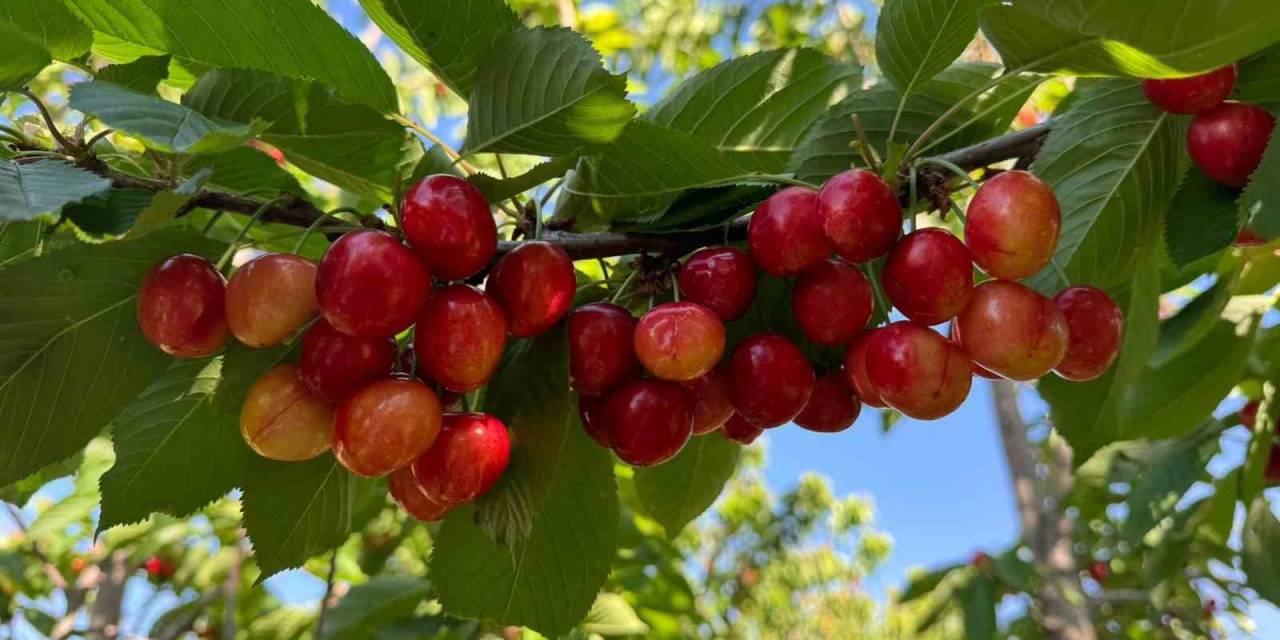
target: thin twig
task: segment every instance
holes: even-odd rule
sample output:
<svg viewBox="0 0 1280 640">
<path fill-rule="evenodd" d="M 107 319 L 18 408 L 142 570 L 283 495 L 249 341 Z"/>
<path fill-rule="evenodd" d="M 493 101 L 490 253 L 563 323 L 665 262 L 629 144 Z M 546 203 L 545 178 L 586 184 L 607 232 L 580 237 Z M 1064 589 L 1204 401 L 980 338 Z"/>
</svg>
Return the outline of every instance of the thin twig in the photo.
<svg viewBox="0 0 1280 640">
<path fill-rule="evenodd" d="M 338 549 L 335 549 L 331 555 L 326 581 L 326 588 L 323 596 L 321 600 L 314 634 L 317 638 L 322 637 L 322 632 L 327 610 L 334 590 Z"/>
<path fill-rule="evenodd" d="M 468 175 L 480 172 L 475 166 L 463 159 L 460 153 L 433 132 L 410 119 L 394 113 L 392 119 L 403 126 L 407 127 L 424 136 L 448 155 Z"/>
<path fill-rule="evenodd" d="M 51 135 L 61 150 L 69 152 L 75 149 L 76 145 L 64 137 L 54 121 L 50 112 L 41 100 L 33 92 L 25 88 L 20 92 L 24 95 L 35 105 L 42 116 L 47 127 Z"/>
</svg>

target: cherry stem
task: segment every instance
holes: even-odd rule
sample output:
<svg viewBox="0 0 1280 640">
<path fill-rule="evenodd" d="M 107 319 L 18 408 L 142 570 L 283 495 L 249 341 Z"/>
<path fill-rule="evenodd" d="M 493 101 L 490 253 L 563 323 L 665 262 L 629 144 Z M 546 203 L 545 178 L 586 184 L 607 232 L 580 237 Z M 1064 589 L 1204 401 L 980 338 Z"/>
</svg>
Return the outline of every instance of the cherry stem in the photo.
<svg viewBox="0 0 1280 640">
<path fill-rule="evenodd" d="M 851 115 L 851 120 L 860 153 L 870 169 L 876 173 L 881 174 L 883 170 L 882 162 L 869 140 L 860 117 L 857 113 Z"/>
<path fill-rule="evenodd" d="M 308 227 L 304 231 L 292 249 L 292 253 L 297 254 L 300 252 L 311 235 L 324 221 L 335 217 L 340 214 L 345 213 L 352 214 L 362 219 L 366 216 L 360 211 L 350 207 L 340 207 L 327 212 L 318 218 Z"/>
<path fill-rule="evenodd" d="M 1012 70 L 1007 70 L 962 98 L 937 118 L 916 140 L 908 149 L 903 158 L 904 162 L 909 162 L 918 154 L 933 135 L 937 134 L 946 123 L 971 101 L 976 99 L 1006 81 L 1017 76 L 1021 73 L 1038 65 L 1051 56 L 1047 55 Z M 1057 55 L 1057 51 L 1052 55 Z"/>
<path fill-rule="evenodd" d="M 392 114 L 391 118 L 398 123 L 419 133 L 441 149 L 458 166 L 469 175 L 480 172 L 476 167 L 462 158 L 461 154 L 433 132 L 410 119 L 398 114 Z"/>
<path fill-rule="evenodd" d="M 610 302 L 617 304 L 623 295 L 639 274 L 639 269 L 635 269 L 626 278 L 612 297 Z"/>
<path fill-rule="evenodd" d="M 967 219 L 964 212 L 955 201 L 948 197 L 948 202 L 951 210 L 957 217 L 962 223 L 967 223 Z"/>
<path fill-rule="evenodd" d="M 290 196 L 280 196 L 261 205 L 233 240 L 217 263 L 216 268 L 220 271 L 224 269 L 250 230 L 262 217 L 265 213 L 278 203 Z"/>
<path fill-rule="evenodd" d="M 606 282 L 610 281 L 610 271 L 607 263 L 604 258 L 597 258 L 597 262 L 601 269 L 603 280 Z"/>
<path fill-rule="evenodd" d="M 670 277 L 672 288 L 673 296 L 673 300 L 678 303 L 681 299 L 678 277 L 675 273 L 672 273 Z"/>
<path fill-rule="evenodd" d="M 34 104 L 40 113 L 52 137 L 58 145 L 61 150 L 68 151 L 75 149 L 76 145 L 66 138 L 61 132 L 54 121 L 50 112 L 41 100 L 33 92 L 26 88 L 20 91 L 30 101 Z"/>
<path fill-rule="evenodd" d="M 910 195 L 908 211 L 914 212 L 918 201 L 917 185 L 918 179 L 918 166 L 915 164 L 911 164 L 909 172 L 909 191 Z"/>
<path fill-rule="evenodd" d="M 934 157 L 922 158 L 913 165 L 932 165 L 944 168 L 950 171 L 963 180 L 974 190 L 978 190 L 981 186 L 967 171 L 955 164 L 946 160 Z"/>
</svg>

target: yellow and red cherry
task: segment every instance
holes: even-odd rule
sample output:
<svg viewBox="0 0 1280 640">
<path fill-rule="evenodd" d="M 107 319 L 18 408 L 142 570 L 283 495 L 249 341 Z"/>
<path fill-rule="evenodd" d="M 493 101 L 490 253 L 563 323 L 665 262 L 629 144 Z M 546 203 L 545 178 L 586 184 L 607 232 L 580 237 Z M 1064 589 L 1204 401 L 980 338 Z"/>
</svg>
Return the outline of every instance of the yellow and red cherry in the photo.
<svg viewBox="0 0 1280 640">
<path fill-rule="evenodd" d="M 634 337 L 637 321 L 627 309 L 611 303 L 591 303 L 578 308 L 569 315 L 567 322 L 570 383 L 577 392 L 584 395 L 600 395 L 638 374 L 639 366 L 634 347 Z"/>
<path fill-rule="evenodd" d="M 414 346 L 420 374 L 452 391 L 466 393 L 484 386 L 492 377 L 500 364 L 508 333 L 507 318 L 497 301 L 477 288 L 468 285 L 456 284 L 438 290 L 427 303 L 414 329 Z"/>
<path fill-rule="evenodd" d="M 1050 186 L 1031 173 L 1024 171 L 1007 171 L 983 183 L 969 204 L 964 230 L 965 242 L 976 265 L 993 278 L 1017 280 L 1034 274 L 1049 264 L 1057 247 L 1061 226 L 1061 210 L 1059 201 Z"/>
<path fill-rule="evenodd" d="M 792 292 L 791 301 L 793 314 L 799 328 L 806 338 L 818 344 L 829 346 L 844 345 L 865 328 L 874 309 L 874 293 L 870 282 L 857 267 L 838 259 L 830 259 L 808 269 L 798 278 Z"/>
<path fill-rule="evenodd" d="M 319 456 L 330 448 L 333 436 L 334 410 L 332 406 L 312 394 L 301 380 L 298 367 L 291 364 L 283 364 L 272 369 L 262 376 L 249 390 L 242 405 L 239 422 L 242 436 L 251 449 L 265 458 L 281 461 L 303 461 Z"/>
<path fill-rule="evenodd" d="M 604 407 L 604 419 L 608 434 L 608 441 L 619 458 L 630 465 L 646 467 L 660 464 L 676 456 L 692 436 L 693 415 L 690 401 L 685 391 L 678 383 L 656 379 L 639 379 L 624 384 L 609 395 Z"/>
<path fill-rule="evenodd" d="M 439 435 L 429 449 L 412 463 L 413 474 L 423 492 L 430 498 L 443 503 L 463 503 L 473 501 L 487 493 L 501 477 L 509 462 L 511 445 L 507 427 L 495 417 L 481 413 L 451 413 L 444 416 Z"/>
<path fill-rule="evenodd" d="M 687 381 L 702 377 L 713 369 L 723 354 L 725 346 L 725 328 L 719 317 L 708 308 L 693 302 L 682 301 L 663 304 L 652 309 L 642 317 L 635 328 L 633 343 L 636 357 L 644 368 L 658 378 L 674 381 Z"/>
<path fill-rule="evenodd" d="M 1070 338 L 1067 320 L 1055 302 L 1020 283 L 1006 280 L 989 280 L 975 288 L 971 301 L 955 320 L 952 336 L 975 363 L 993 373 L 1011 380 L 1026 381 L 1038 379 L 1059 365 L 1066 355 Z"/>
<path fill-rule="evenodd" d="M 437 278 L 448 281 L 462 280 L 476 274 L 489 264 L 497 250 L 497 229 L 489 204 L 479 190 L 466 180 L 450 175 L 433 175 L 420 180 L 406 193 L 401 210 L 403 230 L 412 248 Z"/>
<path fill-rule="evenodd" d="M 301 380 L 314 395 L 330 403 L 339 403 L 370 382 L 385 377 L 391 373 L 396 362 L 397 350 L 393 339 L 381 337 L 353 337 L 337 331 L 322 317 L 309 328 L 303 337 L 299 366 Z"/>
<path fill-rule="evenodd" d="M 219 271 L 204 258 L 187 253 L 168 258 L 153 268 L 145 277 L 138 290 L 137 299 L 138 325 L 147 340 L 169 355 L 182 358 L 200 358 L 213 355 L 224 347 L 230 336 L 225 308 L 225 280 Z"/>
<path fill-rule="evenodd" d="M 794 276 L 826 259 L 832 253 L 832 247 L 823 230 L 821 215 L 818 208 L 818 193 L 811 189 L 796 186 L 784 189 L 771 196 L 755 210 L 749 221 L 748 236 L 750 256 L 755 264 L 766 272 L 779 277 Z"/>
<path fill-rule="evenodd" d="M 319 265 L 316 279 L 317 301 L 324 316 L 335 329 L 348 335 L 367 337 L 391 337 L 409 327 L 414 322 L 431 292 L 431 273 L 413 251 L 389 234 L 380 231 L 362 230 L 346 234 L 329 247 Z"/>
<path fill-rule="evenodd" d="M 867 344 L 866 368 L 869 379 L 883 402 L 906 415 L 921 420 L 939 419 L 955 411 L 967 398 L 972 382 L 972 371 L 969 359 L 961 348 L 934 331 L 915 323 L 903 321 L 893 323 L 877 331 Z"/>
<path fill-rule="evenodd" d="M 1095 379 L 1107 371 L 1117 358 L 1123 341 L 1124 325 L 1124 314 L 1106 292 L 1090 286 L 1075 286 L 1064 290 L 1055 296 L 1054 301 L 1065 317 L 1068 328 L 1069 339 L 1065 358 L 1053 369 L 1059 376 L 1071 381 L 1085 381 Z"/>
<path fill-rule="evenodd" d="M 812 366 L 798 347 L 788 339 L 776 334 L 762 333 L 746 338 L 734 351 L 727 364 L 730 398 L 738 414 L 755 426 L 762 428 L 774 428 L 788 423 L 803 410 L 809 399 L 815 383 L 815 374 Z"/>
<path fill-rule="evenodd" d="M 1220 105 L 1230 96 L 1236 85 L 1237 79 L 1236 65 L 1231 64 L 1209 72 L 1188 77 L 1172 79 L 1148 79 L 1143 81 L 1143 91 L 1150 101 L 1165 111 L 1176 114 L 1194 114 L 1204 112 Z"/>
<path fill-rule="evenodd" d="M 851 341 L 845 355 L 844 366 L 844 371 L 848 385 L 855 393 L 862 404 L 875 408 L 884 408 L 885 406 L 871 382 L 866 369 L 866 360 L 867 346 L 870 340 L 880 329 L 874 328 L 860 333 Z"/>
<path fill-rule="evenodd" d="M 436 395 L 427 387 L 418 381 L 399 378 L 388 378 L 370 383 L 340 404 L 335 415 L 333 450 L 338 461 L 354 474 L 364 477 L 380 477 L 406 466 L 429 449 L 436 439 L 442 425 L 442 410 Z"/>
<path fill-rule="evenodd" d="M 513 337 L 528 338 L 538 336 L 552 328 L 571 308 L 577 286 L 572 260 L 560 247 L 541 241 L 525 242 L 502 258 L 488 277 L 485 289 L 505 310 Z"/>
<path fill-rule="evenodd" d="M 758 278 L 755 266 L 748 254 L 740 249 L 729 247 L 704 248 L 692 255 L 682 268 L 679 275 L 679 287 L 685 299 L 705 306 L 713 311 L 725 322 L 739 318 L 744 314 L 754 299 Z"/>
<path fill-rule="evenodd" d="M 851 428 L 860 413 L 860 402 L 841 371 L 830 371 L 818 377 L 809 400 L 804 409 L 794 419 L 795 424 L 809 431 L 825 433 L 836 433 Z"/>
<path fill-rule="evenodd" d="M 869 262 L 887 254 L 897 241 L 901 232 L 903 212 L 893 188 L 873 172 L 856 169 L 835 176 L 824 185 L 819 195 L 819 208 L 825 234 L 830 240 L 837 254 L 853 263 Z"/>
<path fill-rule="evenodd" d="M 317 265 L 312 261 L 294 254 L 271 253 L 256 258 L 237 269 L 226 286 L 225 303 L 229 328 L 239 341 L 250 347 L 263 348 L 279 345 L 317 314 L 316 285 Z"/>
</svg>

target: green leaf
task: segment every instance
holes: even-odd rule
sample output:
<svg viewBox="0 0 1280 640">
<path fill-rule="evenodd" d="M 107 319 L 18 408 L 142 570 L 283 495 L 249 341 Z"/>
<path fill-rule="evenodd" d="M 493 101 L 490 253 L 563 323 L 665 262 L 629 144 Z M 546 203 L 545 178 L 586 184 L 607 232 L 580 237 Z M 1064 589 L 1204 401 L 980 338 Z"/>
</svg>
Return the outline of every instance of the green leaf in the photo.
<svg viewBox="0 0 1280 640">
<path fill-rule="evenodd" d="M 903 95 L 910 95 L 921 85 L 951 65 L 963 52 L 976 35 L 980 11 L 990 0 L 889 0 L 885 5 L 877 22 L 876 35 L 876 60 L 884 74 Z"/>
<path fill-rule="evenodd" d="M 73 525 L 87 524 L 99 502 L 99 494 L 98 487 L 99 479 L 111 465 L 114 458 L 111 444 L 107 439 L 99 438 L 93 440 L 85 447 L 83 459 L 76 473 L 74 485 L 71 493 L 43 512 L 28 527 L 27 534 L 37 540 L 67 536 L 67 529 Z"/>
<path fill-rule="evenodd" d="M 1126 501 L 1129 512 L 1121 529 L 1121 535 L 1131 544 L 1140 545 L 1144 537 L 1164 519 L 1172 516 L 1180 499 L 1192 485 L 1204 475 L 1205 466 L 1217 447 L 1205 447 L 1199 437 L 1188 440 L 1178 440 L 1161 443 L 1160 450 L 1151 463 L 1135 480 Z"/>
<path fill-rule="evenodd" d="M 360 0 L 361 5 L 372 20 L 404 51 L 464 98 L 470 96 L 481 64 L 496 44 L 521 26 L 519 18 L 503 0 L 437 0 L 428 4 L 417 0 Z"/>
<path fill-rule="evenodd" d="M 1252 59 L 1240 63 L 1238 67 L 1238 77 L 1235 96 L 1240 101 L 1271 106 L 1280 105 L 1280 46 L 1273 46 Z"/>
<path fill-rule="evenodd" d="M 128 402 L 139 395 L 165 367 L 170 358 L 146 342 L 136 325 L 136 285 L 155 264 L 179 251 L 215 256 L 219 247 L 191 231 L 173 229 L 157 232 L 137 239 L 100 245 L 79 245 L 53 252 L 44 258 L 20 262 L 0 272 L 0 343 L 6 346 L 0 354 L 0 439 L 9 444 L 0 453 L 0 486 L 19 479 L 78 450 L 112 420 Z"/>
<path fill-rule="evenodd" d="M 970 640 L 994 639 L 997 633 L 996 614 L 996 591 L 994 581 L 984 575 L 978 574 L 963 589 L 961 595 L 964 617 L 965 639 Z"/>
<path fill-rule="evenodd" d="M 44 215 L 58 212 L 66 205 L 106 191 L 110 188 L 111 182 L 106 179 L 62 161 L 50 160 L 31 163 L 18 163 L 0 160 L 0 220 L 31 220 Z"/>
<path fill-rule="evenodd" d="M 199 599 L 179 605 L 166 611 L 156 618 L 150 629 L 149 637 L 156 638 L 178 638 L 185 632 L 191 629 L 200 616 L 206 612 L 207 605 Z"/>
<path fill-rule="evenodd" d="M 1201 343 L 1204 338 L 1219 325 L 1219 318 L 1232 297 L 1232 290 L 1223 282 L 1219 281 L 1210 289 L 1199 294 L 1189 302 L 1175 315 L 1161 323 L 1159 338 L 1156 349 L 1148 363 L 1153 367 L 1161 367 Z"/>
<path fill-rule="evenodd" d="M 123 235 L 129 231 L 138 215 L 151 204 L 155 193 L 141 189 L 112 189 L 106 193 L 89 197 L 78 203 L 67 205 L 63 211 L 64 217 L 74 223 L 76 227 L 90 237 L 97 239 Z"/>
<path fill-rule="evenodd" d="M 1269 240 L 1280 237 L 1280 135 L 1274 135 L 1271 139 L 1259 167 L 1255 171 L 1240 200 L 1240 206 L 1247 226 L 1261 236 Z"/>
<path fill-rule="evenodd" d="M 74 474 L 81 466 L 83 459 L 83 452 L 77 452 L 68 458 L 48 465 L 25 478 L 0 489 L 0 499 L 18 506 L 24 505 L 35 492 L 53 480 Z"/>
<path fill-rule="evenodd" d="M 964 568 L 965 564 L 955 564 L 931 571 L 923 571 L 916 575 L 911 576 L 907 586 L 898 597 L 898 602 L 904 604 L 916 600 L 933 592 L 952 572 Z"/>
<path fill-rule="evenodd" d="M 635 484 L 638 497 L 645 510 L 662 525 L 669 537 L 675 537 L 693 520 L 711 506 L 735 471 L 742 447 L 721 437 L 696 437 L 673 459 L 656 467 L 637 469 L 635 476 Z"/>
<path fill-rule="evenodd" d="M 1240 229 L 1239 191 L 1216 182 L 1207 176 L 1197 167 L 1192 167 L 1169 207 L 1164 230 L 1164 238 L 1170 260 L 1178 267 L 1184 267 L 1230 246 Z"/>
<path fill-rule="evenodd" d="M 222 0 L 213 3 L 206 0 L 63 0 L 93 30 L 157 51 L 211 66 L 259 70 L 291 78 L 324 82 L 346 99 L 386 112 L 396 112 L 398 100 L 393 84 L 371 52 L 360 41 L 309 0 Z M 252 43 L 252 46 L 229 46 L 229 43 Z"/>
<path fill-rule="evenodd" d="M 643 636 L 649 633 L 649 626 L 643 622 L 623 596 L 609 593 L 600 593 L 579 628 L 585 633 L 606 637 L 627 636 Z"/>
<path fill-rule="evenodd" d="M 430 593 L 429 583 L 420 578 L 392 576 L 377 576 L 365 583 L 354 587 L 327 612 L 323 629 L 319 637 L 323 640 L 352 640 L 374 637 L 378 631 L 399 620 L 407 618 L 413 614 L 418 605 L 427 599 Z"/>
<path fill-rule="evenodd" d="M 27 83 L 52 62 L 52 57 L 48 50 L 38 41 L 21 32 L 0 24 L 0 90 L 13 91 L 21 90 Z"/>
<path fill-rule="evenodd" d="M 283 169 L 265 153 L 250 146 L 244 146 L 222 152 L 193 157 L 186 167 L 193 171 L 208 169 L 212 171 L 208 182 L 213 186 L 237 192 L 257 191 L 262 190 L 285 193 L 303 194 L 304 190 L 295 177 Z"/>
<path fill-rule="evenodd" d="M 102 82 L 74 84 L 70 92 L 69 105 L 76 110 L 95 116 L 105 124 L 120 132 L 140 139 L 149 147 L 163 152 L 193 154 L 222 151 L 236 147 L 259 134 L 266 128 L 265 123 L 257 120 L 244 124 L 209 118 L 187 107 L 152 96 L 134 92 L 124 87 Z"/>
<path fill-rule="evenodd" d="M 467 178 L 485 197 L 491 203 L 500 202 L 526 192 L 549 181 L 562 176 L 576 164 L 577 156 L 562 156 L 538 164 L 523 174 L 506 178 L 497 178 L 484 173 L 477 173 Z"/>
<path fill-rule="evenodd" d="M 0 23 L 10 27 L 14 31 L 25 34 L 37 40 L 57 59 L 67 61 L 77 58 L 88 51 L 93 41 L 93 32 L 85 25 L 60 2 L 45 0 L 5 0 L 0 6 Z"/>
<path fill-rule="evenodd" d="M 168 77 L 170 64 L 172 57 L 168 55 L 144 56 L 134 61 L 123 64 L 115 64 L 107 67 L 98 72 L 95 77 L 96 81 L 119 85 L 137 93 L 148 94 L 154 94 L 159 83 Z"/>
<path fill-rule="evenodd" d="M 1219 544 L 1226 545 L 1234 525 L 1236 508 L 1238 497 L 1241 472 L 1238 468 L 1215 482 L 1215 490 L 1209 505 L 1204 509 L 1203 528 L 1211 535 L 1213 540 Z"/>
<path fill-rule="evenodd" d="M 1242 567 L 1248 578 L 1248 586 L 1255 590 L 1259 596 L 1275 604 L 1280 604 L 1280 524 L 1265 497 L 1257 496 L 1250 504 L 1242 535 L 1241 558 Z"/>
<path fill-rule="evenodd" d="M 45 230 L 45 223 L 38 220 L 21 222 L 0 219 L 0 269 L 35 256 L 43 234 Z"/>
</svg>

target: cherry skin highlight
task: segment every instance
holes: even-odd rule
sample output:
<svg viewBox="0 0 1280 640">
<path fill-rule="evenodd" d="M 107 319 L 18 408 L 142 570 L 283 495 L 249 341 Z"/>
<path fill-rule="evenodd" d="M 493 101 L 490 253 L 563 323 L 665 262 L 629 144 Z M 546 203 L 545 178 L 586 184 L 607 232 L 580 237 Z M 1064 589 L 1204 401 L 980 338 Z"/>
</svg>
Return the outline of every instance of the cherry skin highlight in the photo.
<svg viewBox="0 0 1280 640">
<path fill-rule="evenodd" d="M 330 448 L 333 436 L 334 410 L 330 405 L 311 394 L 300 378 L 298 367 L 291 364 L 283 364 L 272 369 L 262 376 L 249 390 L 242 405 L 239 423 L 241 434 L 247 444 L 258 454 L 269 459 L 281 461 L 303 461 L 319 456 Z"/>
<path fill-rule="evenodd" d="M 764 430 L 753 426 L 740 416 L 735 414 L 727 421 L 720 431 L 721 435 L 727 439 L 745 446 L 751 444 L 762 434 Z"/>
<path fill-rule="evenodd" d="M 507 466 L 510 455 L 510 439 L 506 426 L 494 416 L 481 413 L 457 413 L 444 416 L 439 436 L 427 451 L 413 462 L 412 467 L 414 477 L 425 494 L 438 502 L 451 503 L 471 502 L 488 492 L 501 477 Z"/>
<path fill-rule="evenodd" d="M 427 303 L 415 327 L 414 336 L 415 353 L 423 375 L 452 391 L 466 393 L 484 386 L 492 377 L 499 366 L 507 338 L 508 324 L 501 307 L 493 298 L 476 288 L 468 285 L 457 284 L 438 290 Z"/>
<path fill-rule="evenodd" d="M 607 427 L 605 423 L 604 412 L 608 396 L 586 396 L 578 395 L 579 416 L 585 432 L 599 445 L 607 449 L 611 449 Z"/>
<path fill-rule="evenodd" d="M 571 385 L 579 393 L 585 395 L 602 395 L 622 382 L 638 374 L 639 365 L 632 342 L 637 322 L 630 312 L 620 306 L 609 303 L 592 303 L 578 308 L 569 315 L 567 322 L 569 349 L 569 368 Z"/>
<path fill-rule="evenodd" d="M 835 176 L 824 185 L 819 196 L 819 206 L 825 233 L 839 255 L 850 262 L 861 263 L 870 261 L 887 254 L 897 241 L 902 227 L 902 211 L 896 195 L 888 183 L 872 172 L 860 169 L 856 169 Z"/>
<path fill-rule="evenodd" d="M 634 331 L 634 348 L 636 356 L 645 369 L 658 378 L 674 381 L 687 381 L 702 377 L 712 370 L 723 354 L 725 346 L 725 332 L 723 324 L 715 313 L 706 307 L 693 302 L 675 302 L 658 305 L 641 318 Z"/>
<path fill-rule="evenodd" d="M 772 428 L 788 423 L 803 410 L 811 395 L 815 382 L 815 374 L 811 365 L 803 353 L 792 342 L 777 334 L 763 333 L 746 338 L 735 350 L 728 362 L 730 400 L 737 411 L 746 421 L 759 428 Z"/>
<path fill-rule="evenodd" d="M 434 522 L 442 520 L 455 505 L 436 500 L 426 494 L 414 478 L 411 466 L 406 466 L 391 473 L 388 477 L 389 493 L 398 505 L 409 515 L 422 522 Z"/>
<path fill-rule="evenodd" d="M 1048 265 L 1056 249 L 1061 229 L 1061 210 L 1059 201 L 1049 185 L 1027 171 L 1008 171 L 989 180 L 980 187 L 969 205 L 964 230 L 965 240 L 974 261 L 984 272 L 995 278 L 1016 280 L 1032 275 Z"/>
<path fill-rule="evenodd" d="M 338 461 L 354 474 L 364 477 L 380 477 L 406 466 L 432 446 L 441 428 L 442 410 L 436 395 L 420 382 L 397 378 L 388 378 L 371 383 L 339 405 L 335 418 L 333 450 Z"/>
<path fill-rule="evenodd" d="M 732 247 L 704 248 L 692 255 L 680 271 L 678 282 L 681 291 L 686 299 L 710 308 L 725 322 L 739 318 L 744 314 L 754 299 L 758 279 L 754 263 L 746 252 Z"/>
<path fill-rule="evenodd" d="M 1143 91 L 1150 101 L 1165 111 L 1176 114 L 1194 114 L 1203 112 L 1218 106 L 1228 98 L 1236 86 L 1237 78 L 1237 70 L 1235 65 L 1231 64 L 1210 72 L 1188 77 L 1173 79 L 1148 79 L 1143 81 Z"/>
<path fill-rule="evenodd" d="M 577 285 L 572 261 L 562 249 L 546 242 L 532 241 L 524 243 L 501 259 L 487 280 L 486 291 L 498 301 L 506 312 L 512 335 L 523 339 L 543 334 L 556 324 L 571 308 Z"/>
<path fill-rule="evenodd" d="M 972 371 L 969 359 L 961 348 L 932 330 L 910 322 L 895 322 L 883 328 L 872 337 L 867 346 L 866 365 L 868 375 L 883 402 L 906 415 L 921 420 L 939 419 L 955 411 L 966 399 L 972 383 Z"/>
<path fill-rule="evenodd" d="M 872 384 L 866 369 L 866 359 L 867 347 L 871 339 L 880 329 L 876 328 L 865 331 L 854 338 L 850 343 L 845 355 L 844 370 L 847 384 L 856 394 L 862 404 L 875 408 L 882 408 L 886 406 Z"/>
<path fill-rule="evenodd" d="M 860 403 L 853 391 L 849 386 L 844 373 L 840 371 L 831 371 L 817 378 L 813 392 L 806 406 L 794 420 L 795 424 L 809 431 L 825 433 L 834 433 L 844 431 L 852 426 L 860 413 Z"/>
<path fill-rule="evenodd" d="M 1038 379 L 1059 365 L 1066 355 L 1069 342 L 1069 328 L 1066 318 L 1053 301 L 1020 283 L 1004 280 L 990 280 L 976 287 L 971 302 L 956 319 L 952 335 L 973 361 L 990 372 L 1011 380 L 1026 381 Z"/>
<path fill-rule="evenodd" d="M 1244 188 L 1259 165 L 1267 148 L 1276 120 L 1266 109 L 1253 105 L 1235 102 L 1228 102 L 1195 117 L 1188 130 L 1188 150 L 1196 165 L 1213 180 L 1231 187 Z"/>
<path fill-rule="evenodd" d="M 431 276 L 428 270 L 413 252 L 388 233 L 367 230 L 348 233 L 329 247 L 319 265 L 316 282 L 318 303 L 324 316 L 335 329 L 348 335 L 371 337 L 391 337 L 410 326 L 422 308 L 431 291 Z"/>
<path fill-rule="evenodd" d="M 258 257 L 242 266 L 233 274 L 226 287 L 225 302 L 228 325 L 233 335 L 247 346 L 258 348 L 277 346 L 318 313 L 315 283 L 317 268 L 314 262 L 297 255 L 281 253 L 273 253 Z"/>
<path fill-rule="evenodd" d="M 859 269 L 841 260 L 831 259 L 809 268 L 798 278 L 792 291 L 791 302 L 793 313 L 801 332 L 810 340 L 821 345 L 832 346 L 844 345 L 865 328 L 873 312 L 874 294 L 871 284 Z"/>
<path fill-rule="evenodd" d="M 832 247 L 822 228 L 822 218 L 818 209 L 818 193 L 810 189 L 798 186 L 785 188 L 771 196 L 755 210 L 749 221 L 748 240 L 751 259 L 763 270 L 777 277 L 793 276 L 826 259 L 832 253 Z"/>
<path fill-rule="evenodd" d="M 397 351 L 395 341 L 389 338 L 352 337 L 339 332 L 322 318 L 312 325 L 303 336 L 301 357 L 299 361 L 300 377 L 312 393 L 327 402 L 336 403 L 345 399 L 373 380 L 385 377 L 391 373 L 396 361 Z"/>
<path fill-rule="evenodd" d="M 1054 370 L 1059 376 L 1071 381 L 1085 381 L 1095 379 L 1107 371 L 1118 356 L 1122 343 L 1124 328 L 1124 315 L 1111 298 L 1101 290 L 1088 286 L 1076 286 L 1063 290 L 1053 300 L 1066 319 L 1069 337 L 1066 355 Z"/>
<path fill-rule="evenodd" d="M 202 257 L 188 254 L 181 254 L 166 259 L 151 270 L 142 281 L 137 293 L 137 310 L 139 327 L 148 341 L 169 355 L 182 358 L 200 358 L 213 355 L 223 348 L 230 336 L 225 309 L 225 280 L 215 267 Z"/>
<path fill-rule="evenodd" d="M 692 402 L 693 422 L 693 435 L 697 436 L 706 435 L 722 427 L 735 412 L 728 393 L 727 377 L 722 368 L 716 368 L 703 377 L 682 383 Z"/>
<path fill-rule="evenodd" d="M 629 382 L 610 394 L 604 406 L 604 416 L 609 441 L 619 458 L 634 466 L 653 466 L 674 458 L 691 438 L 693 420 L 690 400 L 679 384 L 665 380 L 645 379 Z"/>
<path fill-rule="evenodd" d="M 410 244 L 423 262 L 437 278 L 450 281 L 461 280 L 476 274 L 489 264 L 497 251 L 497 229 L 489 204 L 478 190 L 464 179 L 449 175 L 432 175 L 418 182 L 406 193 L 401 211 L 403 230 Z"/>
<path fill-rule="evenodd" d="M 890 253 L 881 275 L 882 285 L 891 303 L 906 317 L 921 324 L 930 325 L 940 324 L 956 316 L 968 302 L 973 290 L 972 256 L 963 243 L 944 229 L 929 228 L 916 231 L 904 237 Z"/>
</svg>

